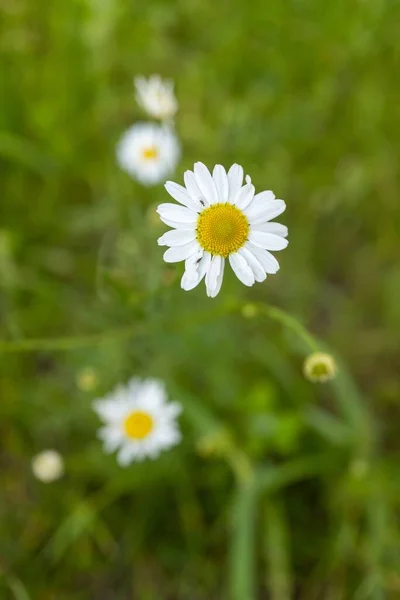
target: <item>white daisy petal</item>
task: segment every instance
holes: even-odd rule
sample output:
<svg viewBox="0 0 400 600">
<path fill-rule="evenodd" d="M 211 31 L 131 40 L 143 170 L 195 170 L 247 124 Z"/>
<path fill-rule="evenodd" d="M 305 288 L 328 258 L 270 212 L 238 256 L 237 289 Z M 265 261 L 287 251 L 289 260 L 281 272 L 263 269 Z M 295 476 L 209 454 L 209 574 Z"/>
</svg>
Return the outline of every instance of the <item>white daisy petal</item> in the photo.
<svg viewBox="0 0 400 600">
<path fill-rule="evenodd" d="M 202 207 L 209 206 L 209 201 L 205 198 L 198 185 L 195 176 L 193 172 L 188 169 L 184 174 L 184 179 L 185 185 L 191 197 L 194 201 L 199 202 Z"/>
<path fill-rule="evenodd" d="M 252 210 L 248 209 L 245 213 L 251 225 L 255 224 L 259 224 L 270 220 L 280 215 L 286 208 L 286 203 L 282 200 L 276 200 L 269 202 L 265 203 L 265 207 L 258 205 L 256 209 Z"/>
<path fill-rule="evenodd" d="M 218 202 L 218 195 L 215 183 L 209 171 L 205 165 L 201 162 L 197 162 L 194 166 L 194 172 L 197 184 L 201 191 L 203 195 L 208 201 L 210 205 L 214 204 Z"/>
<path fill-rule="evenodd" d="M 245 247 L 242 248 L 237 252 L 244 258 L 251 269 L 254 275 L 255 281 L 262 282 L 266 279 L 267 275 L 264 268 L 255 256 Z"/>
<path fill-rule="evenodd" d="M 253 185 L 248 183 L 241 188 L 238 192 L 233 202 L 236 207 L 244 211 L 245 208 L 249 205 L 253 198 L 255 189 Z"/>
<path fill-rule="evenodd" d="M 275 274 L 280 268 L 279 263 L 275 257 L 271 253 L 266 250 L 252 244 L 253 243 L 248 242 L 245 246 L 245 248 L 249 249 L 252 254 L 256 257 L 267 273 L 271 274 Z"/>
<path fill-rule="evenodd" d="M 217 278 L 216 285 L 214 289 L 210 291 L 209 296 L 209 297 L 213 298 L 217 296 L 221 288 L 223 280 L 224 271 L 225 263 L 225 259 L 222 259 L 222 261 L 220 271 Z"/>
<path fill-rule="evenodd" d="M 192 229 L 194 232 L 196 228 L 196 222 L 192 223 L 184 223 L 172 220 L 167 218 L 160 215 L 159 215 L 162 222 L 169 226 L 174 228 L 177 229 L 187 229 L 185 230 Z"/>
<path fill-rule="evenodd" d="M 255 278 L 252 270 L 243 256 L 238 253 L 234 253 L 229 256 L 229 261 L 232 268 L 234 272 L 238 278 L 244 285 L 248 286 L 252 286 L 255 282 Z"/>
<path fill-rule="evenodd" d="M 261 231 L 268 233 L 272 233 L 278 235 L 282 237 L 288 237 L 288 228 L 284 225 L 274 222 L 267 222 L 257 225 L 252 225 L 252 230 Z"/>
<path fill-rule="evenodd" d="M 218 280 L 218 276 L 222 268 L 222 262 L 223 260 L 221 256 L 213 256 L 211 261 L 210 266 L 206 274 L 205 280 L 207 292 L 207 295 L 212 297 L 211 295 L 217 287 Z"/>
<path fill-rule="evenodd" d="M 98 438 L 102 440 L 104 444 L 104 450 L 107 454 L 115 451 L 121 443 L 123 436 L 122 432 L 119 427 L 111 426 L 105 426 L 98 431 Z"/>
<path fill-rule="evenodd" d="M 273 234 L 255 230 L 250 229 L 249 236 L 248 240 L 255 245 L 265 249 L 278 251 L 283 249 L 287 247 L 288 241 L 280 236 Z"/>
<path fill-rule="evenodd" d="M 176 183 L 168 180 L 165 184 L 165 188 L 170 195 L 181 204 L 192 210 L 197 212 L 201 210 L 202 206 L 198 200 L 194 200 L 184 187 Z"/>
<path fill-rule="evenodd" d="M 229 202 L 233 203 L 236 197 L 237 193 L 242 186 L 243 180 L 243 176 L 244 174 L 243 169 L 239 164 L 235 164 L 230 167 L 227 175 L 228 179 L 229 187 Z"/>
<path fill-rule="evenodd" d="M 167 232 L 158 239 L 158 245 L 163 246 L 179 246 L 184 245 L 196 239 L 196 234 L 194 229 L 176 229 Z"/>
<path fill-rule="evenodd" d="M 188 257 L 197 252 L 201 252 L 197 240 L 181 246 L 171 247 L 164 253 L 163 257 L 166 262 L 170 263 L 179 262 L 187 259 Z"/>
<path fill-rule="evenodd" d="M 225 170 L 222 165 L 215 165 L 213 172 L 213 177 L 217 190 L 218 194 L 219 202 L 224 203 L 228 202 L 229 187 L 227 175 Z"/>
<path fill-rule="evenodd" d="M 208 270 L 210 266 L 211 260 L 211 256 L 208 252 L 204 252 L 203 256 L 196 264 L 191 267 L 187 266 L 185 271 L 182 277 L 181 284 L 182 289 L 188 291 L 192 289 L 198 285 L 205 275 Z"/>
<path fill-rule="evenodd" d="M 245 213 L 248 219 L 253 218 L 253 215 L 258 215 L 263 212 L 266 207 L 270 206 L 270 204 L 275 198 L 274 194 L 270 191 L 266 191 L 257 194 L 254 196 L 251 202 L 246 209 Z"/>
<path fill-rule="evenodd" d="M 162 218 L 166 218 L 176 222 L 191 224 L 195 224 L 197 220 L 198 215 L 193 211 L 185 207 L 180 206 L 170 203 L 165 203 L 158 206 L 157 211 Z"/>
<path fill-rule="evenodd" d="M 122 447 L 120 451 L 118 452 L 117 459 L 120 466 L 125 467 L 129 465 L 132 461 L 136 453 L 136 450 L 134 446 L 128 443 L 125 443 Z"/>
</svg>

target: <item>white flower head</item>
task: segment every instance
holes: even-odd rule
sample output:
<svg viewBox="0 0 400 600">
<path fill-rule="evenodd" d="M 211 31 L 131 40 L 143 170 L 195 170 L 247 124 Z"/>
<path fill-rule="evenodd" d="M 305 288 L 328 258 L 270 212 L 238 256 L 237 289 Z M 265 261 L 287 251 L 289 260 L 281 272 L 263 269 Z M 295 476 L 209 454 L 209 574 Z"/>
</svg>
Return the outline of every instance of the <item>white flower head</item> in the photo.
<svg viewBox="0 0 400 600">
<path fill-rule="evenodd" d="M 243 168 L 236 164 L 232 165 L 228 172 L 220 165 L 215 166 L 212 175 L 203 163 L 199 162 L 194 165 L 194 172 L 186 171 L 184 175 L 185 187 L 170 181 L 165 184 L 168 193 L 183 206 L 170 203 L 161 204 L 157 209 L 162 221 L 174 229 L 169 231 L 159 238 L 158 245 L 170 247 L 164 254 L 164 261 L 171 262 L 185 261 L 185 269 L 180 286 L 185 290 L 192 290 L 205 277 L 206 290 L 209 297 L 215 297 L 221 289 L 226 258 L 239 280 L 247 286 L 264 281 L 268 274 L 275 274 L 279 268 L 279 263 L 270 251 L 284 250 L 288 244 L 286 237 L 288 233 L 286 226 L 270 221 L 285 211 L 286 206 L 284 200 L 276 199 L 272 191 L 264 191 L 255 195 L 255 189 L 249 176 L 243 186 Z"/>
<path fill-rule="evenodd" d="M 179 443 L 181 436 L 177 422 L 177 417 L 181 411 L 181 405 L 175 402 L 168 402 L 164 385 L 159 380 L 132 378 L 126 386 L 119 386 L 109 395 L 102 399 L 95 401 L 93 405 L 94 410 L 105 424 L 98 432 L 98 436 L 104 443 L 104 449 L 108 453 L 118 450 L 117 460 L 121 466 L 126 466 L 135 461 L 141 461 L 147 458 L 156 459 L 161 452 Z"/>
<path fill-rule="evenodd" d="M 139 76 L 135 78 L 134 82 L 136 90 L 136 99 L 139 105 L 151 116 L 157 119 L 164 120 L 172 118 L 177 113 L 178 105 L 174 92 L 174 83 L 170 80 L 164 80 L 158 75 L 152 75 L 147 80 L 144 76 Z"/>
<path fill-rule="evenodd" d="M 35 456 L 33 458 L 31 462 L 32 471 L 36 478 L 45 483 L 50 483 L 60 478 L 64 472 L 64 462 L 62 457 L 56 450 L 50 449 L 41 452 Z"/>
<path fill-rule="evenodd" d="M 168 126 L 151 123 L 137 123 L 129 128 L 123 135 L 117 146 L 117 159 L 121 168 L 144 185 L 151 186 L 165 180 L 166 176 L 174 170 L 180 157 L 180 147 L 178 139 L 172 129 Z"/>
</svg>

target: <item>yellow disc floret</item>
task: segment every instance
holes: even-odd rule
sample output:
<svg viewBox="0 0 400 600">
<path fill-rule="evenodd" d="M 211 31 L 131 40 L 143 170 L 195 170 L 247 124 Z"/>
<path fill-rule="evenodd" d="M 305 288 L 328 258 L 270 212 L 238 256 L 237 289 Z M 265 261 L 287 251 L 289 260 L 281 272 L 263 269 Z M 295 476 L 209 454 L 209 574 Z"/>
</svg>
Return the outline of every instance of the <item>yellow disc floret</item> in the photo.
<svg viewBox="0 0 400 600">
<path fill-rule="evenodd" d="M 149 435 L 153 428 L 153 420 L 151 416 L 147 413 L 142 411 L 134 411 L 127 416 L 124 421 L 124 429 L 127 436 L 133 439 L 139 440 L 143 439 Z"/>
<path fill-rule="evenodd" d="M 199 216 L 197 224 L 197 240 L 202 248 L 213 255 L 218 255 L 226 258 L 232 253 L 237 252 L 245 243 L 247 239 L 249 230 L 249 224 L 247 219 L 243 212 L 231 204 L 227 203 L 217 203 L 205 209 Z"/>
<path fill-rule="evenodd" d="M 158 158 L 159 152 L 157 147 L 153 145 L 148 147 L 147 147 L 142 150 L 142 155 L 143 159 L 148 160 L 153 160 L 157 158 Z"/>
</svg>

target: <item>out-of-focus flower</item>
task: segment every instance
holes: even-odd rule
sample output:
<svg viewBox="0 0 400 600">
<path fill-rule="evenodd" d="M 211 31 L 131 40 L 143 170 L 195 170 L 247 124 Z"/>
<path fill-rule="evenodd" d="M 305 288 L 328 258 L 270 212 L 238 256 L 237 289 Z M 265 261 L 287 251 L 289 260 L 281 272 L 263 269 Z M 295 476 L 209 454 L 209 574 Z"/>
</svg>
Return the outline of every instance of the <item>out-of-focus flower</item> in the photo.
<svg viewBox="0 0 400 600">
<path fill-rule="evenodd" d="M 139 105 L 151 116 L 157 119 L 164 120 L 172 118 L 177 113 L 178 105 L 174 92 L 174 83 L 170 80 L 164 80 L 158 75 L 152 75 L 147 80 L 144 76 L 139 76 L 135 78 L 134 82 L 136 90 L 136 99 Z"/>
<path fill-rule="evenodd" d="M 36 478 L 45 483 L 50 483 L 60 478 L 64 473 L 64 462 L 62 457 L 56 450 L 50 449 L 41 452 L 33 457 L 31 464 L 32 470 Z"/>
<path fill-rule="evenodd" d="M 100 429 L 98 435 L 103 442 L 105 451 L 109 453 L 119 450 L 117 460 L 121 466 L 126 466 L 135 461 L 141 461 L 147 458 L 156 459 L 161 452 L 179 443 L 181 436 L 177 422 L 177 418 L 181 411 L 181 405 L 175 402 L 168 402 L 165 388 L 162 382 L 154 379 L 141 380 L 133 377 L 126 386 L 118 386 L 114 392 L 104 398 L 94 402 L 93 409 L 104 422 L 105 426 Z"/>
<path fill-rule="evenodd" d="M 286 237 L 288 232 L 286 226 L 270 222 L 287 208 L 283 200 L 276 199 L 272 191 L 266 191 L 256 194 L 250 178 L 246 176 L 246 184 L 243 185 L 243 168 L 235 163 L 227 173 L 222 165 L 215 165 L 212 175 L 203 163 L 198 162 L 194 166 L 194 172 L 186 171 L 184 175 L 185 187 L 170 181 L 165 184 L 168 193 L 183 206 L 170 203 L 161 204 L 158 208 L 158 212 L 163 222 L 174 228 L 158 239 L 159 245 L 171 247 L 164 253 L 164 261 L 169 262 L 185 261 L 185 269 L 180 286 L 185 290 L 190 290 L 197 286 L 205 276 L 207 296 L 214 297 L 219 293 L 222 284 L 225 262 L 228 259 L 232 269 L 240 281 L 247 286 L 264 281 L 268 274 L 276 273 L 279 268 L 279 263 L 269 250 L 283 250 L 288 244 Z"/>
<path fill-rule="evenodd" d="M 163 181 L 167 175 L 175 169 L 180 156 L 180 147 L 178 139 L 172 129 L 168 126 L 151 123 L 137 123 L 129 128 L 123 135 L 117 146 L 117 159 L 121 168 L 144 185 L 151 186 Z"/>
<path fill-rule="evenodd" d="M 325 382 L 333 378 L 337 371 L 337 366 L 335 360 L 330 354 L 319 352 L 314 352 L 305 359 L 303 369 L 305 377 L 313 382 Z"/>
<path fill-rule="evenodd" d="M 97 371 L 92 367 L 85 367 L 79 371 L 76 378 L 76 382 L 79 389 L 86 392 L 93 391 L 96 387 L 98 382 Z"/>
</svg>

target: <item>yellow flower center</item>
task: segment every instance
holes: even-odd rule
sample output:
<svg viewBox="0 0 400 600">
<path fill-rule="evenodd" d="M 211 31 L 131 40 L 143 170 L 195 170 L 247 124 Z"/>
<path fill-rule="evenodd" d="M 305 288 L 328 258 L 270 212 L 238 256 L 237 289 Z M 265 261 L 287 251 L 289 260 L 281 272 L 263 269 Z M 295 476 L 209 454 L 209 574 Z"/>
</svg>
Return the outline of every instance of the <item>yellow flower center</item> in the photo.
<svg viewBox="0 0 400 600">
<path fill-rule="evenodd" d="M 225 258 L 240 249 L 246 242 L 249 230 L 249 224 L 247 219 L 243 212 L 231 204 L 227 203 L 217 203 L 204 210 L 199 216 L 197 223 L 197 240 L 202 248 L 213 255 L 218 255 Z"/>
<path fill-rule="evenodd" d="M 152 160 L 157 158 L 159 154 L 159 152 L 156 146 L 152 145 L 152 146 L 147 147 L 142 150 L 142 155 L 143 159 L 148 160 Z"/>
<path fill-rule="evenodd" d="M 151 416 L 147 413 L 142 411 L 134 411 L 128 415 L 125 419 L 124 424 L 124 429 L 127 436 L 133 439 L 138 440 L 143 439 L 149 435 L 153 428 L 153 420 Z"/>
</svg>

